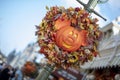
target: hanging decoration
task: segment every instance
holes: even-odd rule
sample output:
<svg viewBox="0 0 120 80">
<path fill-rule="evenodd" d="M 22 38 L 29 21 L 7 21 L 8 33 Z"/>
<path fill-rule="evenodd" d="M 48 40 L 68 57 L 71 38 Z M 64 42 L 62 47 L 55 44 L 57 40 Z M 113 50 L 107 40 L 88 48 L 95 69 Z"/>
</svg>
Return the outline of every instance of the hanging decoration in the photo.
<svg viewBox="0 0 120 80">
<path fill-rule="evenodd" d="M 72 66 L 76 67 L 90 60 L 91 60 L 99 54 L 97 48 L 99 40 L 102 38 L 102 33 L 99 29 L 97 22 L 98 21 L 96 18 L 92 18 L 88 12 L 83 9 L 78 7 L 74 8 L 70 7 L 71 8 L 66 9 L 63 7 L 62 7 L 55 6 L 50 8 L 46 7 L 47 11 L 48 10 L 40 25 L 39 26 L 35 26 L 37 27 L 37 31 L 36 34 L 38 37 L 38 43 L 40 47 L 40 53 L 45 55 L 45 56 L 50 64 L 54 64 L 58 67 L 61 67 L 66 68 L 70 66 Z"/>
</svg>

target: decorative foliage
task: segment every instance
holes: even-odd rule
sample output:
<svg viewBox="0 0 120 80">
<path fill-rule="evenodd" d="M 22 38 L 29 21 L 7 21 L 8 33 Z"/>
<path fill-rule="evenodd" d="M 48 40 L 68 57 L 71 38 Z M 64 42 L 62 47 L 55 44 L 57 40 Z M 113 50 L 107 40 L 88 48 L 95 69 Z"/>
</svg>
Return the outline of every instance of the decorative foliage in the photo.
<svg viewBox="0 0 120 80">
<path fill-rule="evenodd" d="M 46 8 L 48 11 L 46 15 L 39 26 L 35 26 L 37 27 L 37 31 L 36 34 L 38 37 L 38 42 L 41 49 L 40 48 L 40 53 L 44 54 L 48 60 L 48 62 L 55 65 L 60 67 L 60 66 L 65 68 L 71 66 L 78 66 L 89 60 L 91 60 L 98 55 L 97 46 L 98 46 L 98 42 L 101 38 L 102 32 L 99 30 L 97 22 L 98 20 L 95 18 L 91 18 L 88 12 L 81 8 L 75 8 L 69 7 L 71 8 L 65 9 L 64 7 L 60 7 L 54 6 L 56 7 L 51 7 L 50 10 L 47 6 Z"/>
<path fill-rule="evenodd" d="M 37 68 L 35 64 L 32 62 L 28 61 L 24 64 L 23 69 L 23 73 L 27 76 L 32 78 L 36 77 L 37 73 Z"/>
</svg>

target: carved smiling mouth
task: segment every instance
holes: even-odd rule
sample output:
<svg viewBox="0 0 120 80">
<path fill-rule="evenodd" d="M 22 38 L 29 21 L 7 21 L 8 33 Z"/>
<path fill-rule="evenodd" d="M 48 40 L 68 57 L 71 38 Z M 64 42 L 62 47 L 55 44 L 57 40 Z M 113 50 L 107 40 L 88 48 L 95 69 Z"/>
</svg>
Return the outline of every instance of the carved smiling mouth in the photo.
<svg viewBox="0 0 120 80">
<path fill-rule="evenodd" d="M 72 47 L 73 46 L 68 45 L 67 43 L 63 42 L 63 46 L 66 48 L 68 48 L 68 49 Z"/>
<path fill-rule="evenodd" d="M 63 40 L 63 43 L 62 43 L 64 47 L 68 49 L 72 47 L 73 39 L 69 37 L 68 38 Z"/>
</svg>

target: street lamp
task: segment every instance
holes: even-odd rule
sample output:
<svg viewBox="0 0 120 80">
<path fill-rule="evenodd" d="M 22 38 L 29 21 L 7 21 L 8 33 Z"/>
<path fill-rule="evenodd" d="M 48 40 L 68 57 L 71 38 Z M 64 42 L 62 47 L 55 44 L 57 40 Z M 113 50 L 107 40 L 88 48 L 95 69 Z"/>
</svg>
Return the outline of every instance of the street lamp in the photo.
<svg viewBox="0 0 120 80">
<path fill-rule="evenodd" d="M 108 19 L 106 19 L 97 12 L 94 10 L 95 6 L 98 4 L 104 3 L 108 1 L 109 0 L 89 0 L 87 4 L 86 4 L 79 0 L 76 1 L 78 2 L 82 5 L 83 5 L 86 10 L 90 13 L 94 13 L 95 14 L 101 18 L 106 21 Z"/>
</svg>

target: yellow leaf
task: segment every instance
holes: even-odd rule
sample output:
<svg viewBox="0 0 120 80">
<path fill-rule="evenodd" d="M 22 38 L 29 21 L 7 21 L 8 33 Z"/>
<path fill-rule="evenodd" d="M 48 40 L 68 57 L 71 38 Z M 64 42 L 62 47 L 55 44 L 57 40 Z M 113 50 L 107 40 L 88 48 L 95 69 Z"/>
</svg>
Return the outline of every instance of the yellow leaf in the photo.
<svg viewBox="0 0 120 80">
<path fill-rule="evenodd" d="M 49 10 L 49 8 L 50 7 L 46 6 L 46 10 Z"/>
</svg>

